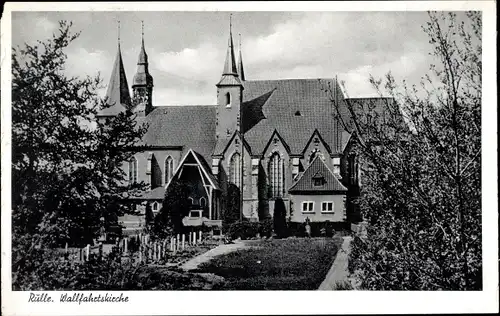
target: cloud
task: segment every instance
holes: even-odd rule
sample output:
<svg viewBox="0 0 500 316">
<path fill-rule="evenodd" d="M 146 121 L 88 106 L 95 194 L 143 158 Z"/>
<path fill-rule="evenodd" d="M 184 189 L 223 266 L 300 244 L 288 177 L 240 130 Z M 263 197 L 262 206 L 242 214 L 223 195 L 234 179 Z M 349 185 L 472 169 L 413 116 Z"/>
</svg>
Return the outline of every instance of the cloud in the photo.
<svg viewBox="0 0 500 316">
<path fill-rule="evenodd" d="M 112 67 L 114 61 L 108 53 L 102 50 L 98 50 L 90 51 L 83 47 L 79 47 L 66 53 L 67 55 L 67 61 L 65 71 L 67 75 L 83 78 L 83 77 L 88 76 L 94 77 L 99 73 L 101 77 L 103 86 L 107 86 L 109 79 L 111 70 L 110 66 Z M 104 97 L 106 89 L 105 87 L 99 90 L 99 94 Z M 106 69 L 110 71 L 102 71 Z"/>
</svg>

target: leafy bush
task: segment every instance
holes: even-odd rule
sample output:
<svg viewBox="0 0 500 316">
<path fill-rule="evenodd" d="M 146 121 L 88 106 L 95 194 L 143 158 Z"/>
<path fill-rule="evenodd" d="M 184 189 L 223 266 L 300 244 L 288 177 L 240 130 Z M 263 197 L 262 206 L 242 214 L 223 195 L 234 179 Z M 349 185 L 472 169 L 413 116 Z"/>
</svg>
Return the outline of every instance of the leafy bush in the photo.
<svg viewBox="0 0 500 316">
<path fill-rule="evenodd" d="M 271 237 L 273 232 L 273 220 L 271 219 L 265 219 L 259 222 L 259 232 L 261 237 Z"/>
<path fill-rule="evenodd" d="M 240 238 L 243 239 L 249 239 L 255 237 L 256 237 L 257 233 L 259 233 L 259 223 L 257 222 L 242 221 L 240 222 L 236 222 L 229 225 L 225 235 L 229 237 L 229 238 L 234 239 Z"/>
<path fill-rule="evenodd" d="M 330 237 L 334 236 L 338 231 L 344 234 L 348 232 L 348 223 L 342 222 L 334 222 L 324 221 L 322 222 L 310 222 L 311 230 L 311 237 Z M 304 237 L 306 236 L 305 231 L 305 224 L 300 222 L 288 222 L 288 236 Z"/>
</svg>

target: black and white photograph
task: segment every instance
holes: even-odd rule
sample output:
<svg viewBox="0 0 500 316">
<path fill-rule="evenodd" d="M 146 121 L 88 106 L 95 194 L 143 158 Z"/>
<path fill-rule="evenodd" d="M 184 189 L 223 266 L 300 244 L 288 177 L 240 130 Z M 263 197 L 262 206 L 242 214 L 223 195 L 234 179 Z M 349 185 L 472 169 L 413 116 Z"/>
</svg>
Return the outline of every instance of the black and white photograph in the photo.
<svg viewBox="0 0 500 316">
<path fill-rule="evenodd" d="M 148 305 L 149 299 L 161 300 L 163 292 L 184 297 L 183 305 L 196 305 L 198 298 L 216 290 L 218 300 L 260 305 L 251 295 L 266 295 L 270 305 L 277 291 L 283 304 L 311 304 L 310 312 L 317 311 L 317 300 L 308 303 L 308 297 L 320 296 L 327 312 L 335 314 L 340 295 L 348 295 L 355 309 L 356 294 L 388 293 L 376 300 L 390 302 L 389 295 L 403 291 L 425 295 L 457 294 L 464 305 L 469 292 L 485 310 L 498 311 L 498 217 L 495 25 L 495 2 L 484 1 L 444 10 L 435 8 L 384 10 L 382 2 L 378 9 L 363 11 L 363 3 L 349 6 L 339 1 L 307 8 L 307 2 L 289 12 L 286 3 L 251 8 L 250 3 L 205 3 L 208 7 L 160 2 L 148 9 L 148 3 L 89 3 L 80 10 L 47 2 L 34 8 L 9 6 L 9 23 L 2 21 L 2 292 L 25 295 L 10 302 L 7 315 L 16 314 L 17 304 L 28 305 L 33 312 L 80 313 L 86 303 L 97 313 L 116 313 L 130 306 Z M 201 303 L 214 313 L 215 295 Z M 230 302 L 221 313 L 235 313 Z M 176 313 L 166 307 L 156 313 Z"/>
</svg>

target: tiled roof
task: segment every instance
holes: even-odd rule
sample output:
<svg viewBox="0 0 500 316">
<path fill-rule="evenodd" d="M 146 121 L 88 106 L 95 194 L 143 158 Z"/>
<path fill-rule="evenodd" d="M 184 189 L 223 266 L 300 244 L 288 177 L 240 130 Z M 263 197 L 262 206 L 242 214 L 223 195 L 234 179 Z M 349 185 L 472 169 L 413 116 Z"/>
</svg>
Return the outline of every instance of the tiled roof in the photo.
<svg viewBox="0 0 500 316">
<path fill-rule="evenodd" d="M 106 94 L 107 102 L 111 106 L 107 108 L 101 110 L 98 115 L 101 116 L 113 116 L 123 111 L 127 108 L 131 106 L 131 100 L 130 93 L 124 68 L 121 53 L 120 46 L 118 49 L 113 68 L 110 78 L 110 81 L 108 85 Z"/>
<path fill-rule="evenodd" d="M 163 200 L 165 193 L 165 187 L 163 186 L 159 186 L 161 187 L 156 187 L 155 189 L 148 191 L 144 192 L 141 196 L 132 198 L 132 199 L 149 200 Z"/>
<path fill-rule="evenodd" d="M 320 192 L 347 191 L 347 188 L 343 186 L 334 174 L 330 170 L 323 161 L 320 156 L 317 156 L 297 181 L 289 190 L 289 192 Z M 315 186 L 313 179 L 319 177 L 324 177 L 324 184 L 321 186 Z"/>
<path fill-rule="evenodd" d="M 289 79 L 287 80 L 271 80 L 243 81 L 244 90 L 243 94 L 245 103 L 243 107 L 244 111 L 250 111 L 247 106 L 251 108 L 258 107 L 262 109 L 262 119 L 252 122 L 249 129 L 245 134 L 245 138 L 252 150 L 252 154 L 262 154 L 264 148 L 275 129 L 290 146 L 291 154 L 300 154 L 316 128 L 325 141 L 334 152 L 341 150 L 340 130 L 338 135 L 336 131 L 338 123 L 334 118 L 335 110 L 328 94 L 322 90 L 326 88 L 328 84 L 335 85 L 335 79 Z M 260 104 L 246 105 L 254 100 L 258 100 L 262 97 Z"/>
<path fill-rule="evenodd" d="M 202 155 L 207 161 L 211 161 L 211 157 L 215 144 L 215 106 L 211 105 L 197 105 L 195 106 L 168 106 L 154 107 L 153 111 L 146 116 L 145 121 L 149 126 L 147 131 L 143 138 L 143 144 L 151 146 L 183 146 L 183 156 L 190 148 Z"/>
</svg>

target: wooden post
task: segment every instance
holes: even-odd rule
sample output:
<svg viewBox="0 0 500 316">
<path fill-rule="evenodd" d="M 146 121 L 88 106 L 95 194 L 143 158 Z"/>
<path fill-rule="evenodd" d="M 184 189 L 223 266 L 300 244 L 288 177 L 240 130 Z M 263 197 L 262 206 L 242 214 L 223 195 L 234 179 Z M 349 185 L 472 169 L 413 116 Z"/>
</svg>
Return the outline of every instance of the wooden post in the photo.
<svg viewBox="0 0 500 316">
<path fill-rule="evenodd" d="M 170 251 L 173 252 L 174 250 L 174 237 L 171 237 L 170 240 Z"/>
<path fill-rule="evenodd" d="M 79 248 L 79 261 L 84 261 L 83 258 L 83 248 Z"/>
<path fill-rule="evenodd" d="M 172 245 L 173 253 L 176 254 L 177 250 L 176 244 L 177 246 L 177 240 L 175 238 L 174 236 Z"/>
<path fill-rule="evenodd" d="M 197 242 L 196 233 L 197 232 L 193 232 L 193 245 L 195 246 Z"/>
<path fill-rule="evenodd" d="M 177 243 L 176 248 L 178 250 L 180 250 L 180 236 L 181 235 L 177 234 L 177 238 L 175 239 L 177 239 Z"/>
<path fill-rule="evenodd" d="M 185 248 L 185 234 L 182 234 L 182 250 L 186 249 Z"/>
<path fill-rule="evenodd" d="M 100 262 L 103 258 L 103 244 L 101 241 L 99 244 L 99 260 Z"/>
<path fill-rule="evenodd" d="M 164 239 L 163 243 L 162 252 L 162 258 L 165 258 L 166 254 L 166 249 L 167 239 Z"/>
<path fill-rule="evenodd" d="M 189 232 L 188 241 L 188 245 L 191 245 L 192 243 L 192 234 L 193 233 Z"/>
<path fill-rule="evenodd" d="M 86 261 L 90 260 L 89 259 L 90 251 L 90 246 L 91 245 L 87 244 L 86 249 Z"/>
<path fill-rule="evenodd" d="M 199 243 L 203 242 L 202 241 L 202 232 L 200 229 L 199 234 Z"/>
<path fill-rule="evenodd" d="M 65 246 L 65 254 L 69 253 L 68 252 L 68 244 L 66 241 Z"/>
<path fill-rule="evenodd" d="M 125 237 L 124 240 L 124 253 L 127 254 L 128 254 L 128 237 Z"/>
</svg>

